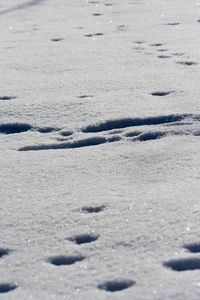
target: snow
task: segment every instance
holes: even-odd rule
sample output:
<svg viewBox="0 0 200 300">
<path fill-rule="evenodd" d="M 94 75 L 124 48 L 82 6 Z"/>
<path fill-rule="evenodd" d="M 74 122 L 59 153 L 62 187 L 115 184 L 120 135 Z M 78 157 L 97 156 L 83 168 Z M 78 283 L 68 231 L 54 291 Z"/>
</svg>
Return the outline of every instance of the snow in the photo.
<svg viewBox="0 0 200 300">
<path fill-rule="evenodd" d="M 200 295 L 200 235 L 199 231 L 200 157 L 199 151 L 200 141 L 199 62 L 199 21 L 200 3 L 196 0 L 184 1 L 172 0 L 139 0 L 101 0 L 97 1 L 75 0 L 41 0 L 37 1 L 11 0 L 2 0 L 0 6 L 1 38 L 1 92 L 0 96 L 1 116 L 0 126 L 1 148 L 1 190 L 0 299 L 68 299 L 97 299 L 180 300 L 184 299 L 197 300 Z"/>
</svg>

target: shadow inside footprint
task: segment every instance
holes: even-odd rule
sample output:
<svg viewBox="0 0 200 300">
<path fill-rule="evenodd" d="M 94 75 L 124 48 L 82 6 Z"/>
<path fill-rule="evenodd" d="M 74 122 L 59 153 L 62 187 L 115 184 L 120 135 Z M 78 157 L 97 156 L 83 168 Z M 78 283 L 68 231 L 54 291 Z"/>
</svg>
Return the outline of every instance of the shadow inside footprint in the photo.
<svg viewBox="0 0 200 300">
<path fill-rule="evenodd" d="M 83 207 L 82 210 L 83 212 L 90 213 L 96 213 L 100 212 L 104 210 L 105 206 L 97 206 L 95 207 L 89 206 L 87 207 Z"/>
<path fill-rule="evenodd" d="M 17 288 L 17 284 L 3 283 L 4 284 L 0 284 L 0 293 L 6 293 L 11 291 Z"/>
<path fill-rule="evenodd" d="M 4 97 L 0 97 L 0 100 L 11 100 L 17 98 L 14 96 L 2 96 Z"/>
<path fill-rule="evenodd" d="M 65 39 L 61 38 L 55 38 L 51 39 L 51 41 L 58 42 L 59 41 L 63 41 Z"/>
<path fill-rule="evenodd" d="M 52 127 L 45 127 L 43 128 L 37 128 L 38 132 L 43 133 L 50 133 L 57 130 L 60 130 Z"/>
<path fill-rule="evenodd" d="M 194 253 L 199 253 L 200 251 L 200 243 L 194 243 L 190 244 L 184 245 L 184 249 L 185 248 L 191 252 Z"/>
<path fill-rule="evenodd" d="M 85 259 L 85 257 L 80 255 L 75 255 L 77 256 L 56 256 L 49 258 L 49 262 L 54 265 L 58 266 L 65 265 L 71 265 L 79 261 L 81 261 Z"/>
<path fill-rule="evenodd" d="M 111 281 L 108 281 L 102 284 L 98 285 L 98 288 L 106 291 L 113 292 L 120 291 L 128 288 L 136 284 L 136 282 L 131 280 L 115 280 Z"/>
<path fill-rule="evenodd" d="M 99 132 L 125 128 L 130 127 L 140 126 L 149 125 L 157 125 L 170 123 L 180 121 L 187 117 L 187 115 L 170 115 L 166 116 L 160 116 L 156 117 L 140 118 L 142 119 L 136 118 L 128 118 L 112 120 L 108 120 L 104 122 L 95 124 L 93 125 L 89 125 L 86 127 L 82 129 L 82 132 L 88 133 L 89 132 Z M 166 92 L 169 93 L 171 92 Z"/>
<path fill-rule="evenodd" d="M 10 251 L 7 249 L 0 248 L 0 257 L 3 257 L 4 255 L 8 255 Z"/>
<path fill-rule="evenodd" d="M 171 91 L 167 91 L 169 92 L 154 92 L 150 94 L 153 96 L 161 96 L 159 97 L 165 96 L 173 92 Z"/>
<path fill-rule="evenodd" d="M 187 259 L 172 260 L 168 262 L 164 263 L 164 267 L 165 266 L 172 269 L 172 270 L 180 272 L 181 271 L 197 270 L 200 269 L 200 258 L 185 258 Z"/>
<path fill-rule="evenodd" d="M 93 95 L 82 95 L 77 97 L 78 98 L 80 98 L 81 99 L 93 97 Z"/>
<path fill-rule="evenodd" d="M 149 46 L 158 47 L 163 46 L 163 44 L 159 43 L 154 43 L 156 44 L 152 44 Z"/>
<path fill-rule="evenodd" d="M 133 137 L 137 136 L 143 132 L 136 131 L 132 131 L 134 132 L 128 132 L 124 135 L 127 137 Z"/>
<path fill-rule="evenodd" d="M 95 241 L 98 239 L 99 235 L 89 234 L 81 234 L 83 235 L 78 235 L 73 237 L 69 239 L 70 241 L 74 242 L 79 245 L 81 244 L 88 243 Z"/>
<path fill-rule="evenodd" d="M 152 140 L 159 139 L 165 136 L 167 134 L 163 132 L 148 132 L 146 133 L 141 134 L 135 139 L 134 138 L 134 142 L 135 140 L 139 141 L 147 141 Z"/>
<path fill-rule="evenodd" d="M 188 66 L 197 65 L 198 63 L 190 61 L 185 61 L 181 62 L 177 62 L 177 64 L 185 65 Z"/>
<path fill-rule="evenodd" d="M 70 136 L 74 133 L 71 131 L 63 131 L 59 133 L 61 134 L 59 135 L 66 136 Z"/>
<path fill-rule="evenodd" d="M 21 123 L 7 123 L 9 124 L 4 124 L 0 125 L 0 132 L 6 134 L 11 134 L 25 132 L 31 129 L 32 128 L 29 124 Z"/>
<path fill-rule="evenodd" d="M 169 58 L 172 56 L 163 55 L 159 55 L 161 56 L 158 56 L 158 58 L 164 59 Z"/>
<path fill-rule="evenodd" d="M 179 22 L 174 22 L 176 23 L 167 23 L 164 25 L 175 26 L 176 26 L 180 24 Z"/>
</svg>

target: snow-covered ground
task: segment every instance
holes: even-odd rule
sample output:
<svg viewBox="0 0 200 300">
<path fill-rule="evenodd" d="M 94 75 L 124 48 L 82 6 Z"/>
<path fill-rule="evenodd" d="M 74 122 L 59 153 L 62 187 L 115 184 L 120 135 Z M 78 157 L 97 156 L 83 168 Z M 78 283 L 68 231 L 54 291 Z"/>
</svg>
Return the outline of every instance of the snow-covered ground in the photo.
<svg viewBox="0 0 200 300">
<path fill-rule="evenodd" d="M 101 0 L 97 1 L 73 0 L 0 0 L 1 41 L 1 87 L 0 96 L 1 118 L 0 124 L 1 140 L 1 186 L 0 299 L 33 299 L 130 300 L 134 299 L 141 300 L 198 300 L 200 296 L 200 222 L 199 205 L 200 185 L 200 92 L 199 88 L 200 38 L 200 0 Z"/>
</svg>

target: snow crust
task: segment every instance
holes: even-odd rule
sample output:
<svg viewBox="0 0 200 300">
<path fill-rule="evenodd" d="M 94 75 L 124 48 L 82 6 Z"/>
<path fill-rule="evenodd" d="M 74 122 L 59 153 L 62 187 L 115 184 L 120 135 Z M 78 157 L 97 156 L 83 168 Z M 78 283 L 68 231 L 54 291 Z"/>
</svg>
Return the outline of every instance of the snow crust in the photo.
<svg viewBox="0 0 200 300">
<path fill-rule="evenodd" d="M 139 0 L 101 0 L 97 1 L 75 0 L 1 0 L 0 7 L 1 37 L 1 90 L 0 94 L 1 182 L 1 201 L 0 220 L 1 228 L 0 251 L 0 299 L 24 299 L 110 300 L 114 299 L 139 300 L 197 300 L 200 296 L 200 223 L 199 219 L 200 171 L 200 143 L 199 56 L 200 4 L 198 0 Z"/>
</svg>

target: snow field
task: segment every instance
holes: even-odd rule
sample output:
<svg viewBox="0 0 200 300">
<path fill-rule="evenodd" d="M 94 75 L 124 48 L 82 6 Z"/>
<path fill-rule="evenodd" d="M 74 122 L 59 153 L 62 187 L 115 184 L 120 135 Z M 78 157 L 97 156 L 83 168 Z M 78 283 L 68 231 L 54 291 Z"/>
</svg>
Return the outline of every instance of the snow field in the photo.
<svg viewBox="0 0 200 300">
<path fill-rule="evenodd" d="M 34 1 L 10 0 L 1 2 L 0 11 L 2 30 L 2 83 L 0 99 L 1 111 L 1 176 L 2 186 L 0 262 L 1 266 L 0 299 L 100 299 L 136 299 L 141 300 L 198 299 L 200 292 L 199 272 L 200 267 L 199 200 L 199 180 L 200 176 L 199 141 L 200 126 L 198 77 L 199 71 L 199 1 L 117 1 L 54 0 Z"/>
</svg>

